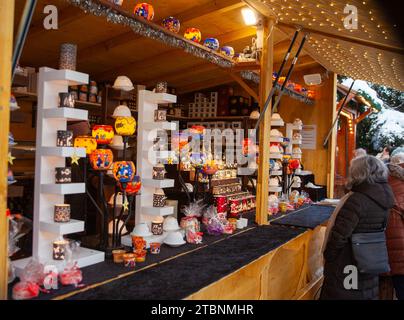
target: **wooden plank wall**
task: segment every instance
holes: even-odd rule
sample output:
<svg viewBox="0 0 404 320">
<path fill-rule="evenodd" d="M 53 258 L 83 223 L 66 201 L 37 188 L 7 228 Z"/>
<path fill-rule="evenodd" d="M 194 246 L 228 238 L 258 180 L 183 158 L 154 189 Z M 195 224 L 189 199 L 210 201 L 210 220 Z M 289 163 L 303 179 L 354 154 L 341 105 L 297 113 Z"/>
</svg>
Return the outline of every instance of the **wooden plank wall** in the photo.
<svg viewBox="0 0 404 320">
<path fill-rule="evenodd" d="M 335 87 L 334 77 L 331 72 L 327 79 L 319 86 L 313 89 L 316 91 L 316 101 L 314 105 L 308 105 L 300 102 L 287 96 L 283 96 L 279 108 L 279 112 L 285 123 L 289 122 L 293 122 L 295 118 L 300 118 L 305 125 L 313 124 L 317 125 L 317 139 L 316 150 L 303 150 L 302 162 L 305 168 L 313 172 L 315 176 L 317 184 L 327 185 L 327 178 L 330 173 L 329 164 L 335 160 L 330 157 L 331 146 L 331 142 L 328 148 L 322 148 L 323 141 L 331 126 L 333 115 L 333 99 Z M 292 76 L 291 80 L 304 86 L 303 75 L 307 74 L 318 73 L 323 74 L 326 70 L 320 66 L 308 69 L 296 71 Z"/>
</svg>

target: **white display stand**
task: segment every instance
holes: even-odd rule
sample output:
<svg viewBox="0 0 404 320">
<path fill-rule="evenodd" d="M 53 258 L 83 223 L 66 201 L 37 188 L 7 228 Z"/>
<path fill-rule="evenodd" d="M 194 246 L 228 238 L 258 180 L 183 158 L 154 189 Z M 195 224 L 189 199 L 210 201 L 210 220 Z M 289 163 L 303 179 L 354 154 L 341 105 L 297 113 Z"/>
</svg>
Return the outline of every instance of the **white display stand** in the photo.
<svg viewBox="0 0 404 320">
<path fill-rule="evenodd" d="M 137 167 L 136 165 L 137 175 L 141 176 L 142 185 L 142 189 L 140 194 L 136 196 L 136 224 L 147 222 L 150 228 L 152 222 L 155 218 L 174 214 L 174 206 L 157 207 L 153 207 L 153 195 L 156 188 L 161 188 L 174 187 L 174 179 L 156 180 L 152 178 L 153 170 L 153 166 L 157 164 L 160 158 L 166 160 L 168 157 L 175 158 L 175 151 L 153 151 L 153 142 L 157 135 L 158 130 L 177 130 L 177 123 L 168 121 L 158 122 L 154 122 L 154 113 L 158 108 L 158 104 L 176 103 L 177 97 L 174 95 L 163 93 L 156 93 L 146 90 L 140 90 L 138 97 L 138 126 L 137 155 Z M 159 236 L 155 236 L 145 237 L 147 245 L 151 242 L 163 242 L 165 235 Z M 122 237 L 122 244 L 132 246 L 130 235 Z"/>
<path fill-rule="evenodd" d="M 300 147 L 301 143 L 302 145 L 302 140 L 300 139 L 293 139 L 293 135 L 294 131 L 300 131 L 302 130 L 302 126 L 297 126 L 291 123 L 287 123 L 286 128 L 286 137 L 290 139 L 289 140 L 290 142 L 286 148 L 286 152 L 289 154 L 291 154 L 293 159 L 301 159 L 301 154 L 293 154 L 292 153 L 294 144 Z"/>
<path fill-rule="evenodd" d="M 72 220 L 67 223 L 57 223 L 53 221 L 54 211 L 54 205 L 65 203 L 64 194 L 76 194 L 85 192 L 85 183 L 55 184 L 55 167 L 65 167 L 65 158 L 74 155 L 81 157 L 86 157 L 85 148 L 61 147 L 56 147 L 57 130 L 66 130 L 68 120 L 88 120 L 88 111 L 72 108 L 58 108 L 58 92 L 68 92 L 68 86 L 84 84 L 88 83 L 89 75 L 69 70 L 57 70 L 44 67 L 39 69 L 38 84 L 38 100 L 36 146 L 35 177 L 33 234 L 33 258 L 44 264 L 56 265 L 59 270 L 63 269 L 66 261 L 59 261 L 53 260 L 53 242 L 64 235 L 84 231 L 84 221 Z M 79 247 L 73 256 L 73 260 L 77 262 L 79 267 L 83 267 L 104 261 L 104 252 Z M 17 275 L 22 271 L 31 258 L 31 257 L 12 262 L 16 269 Z"/>
</svg>

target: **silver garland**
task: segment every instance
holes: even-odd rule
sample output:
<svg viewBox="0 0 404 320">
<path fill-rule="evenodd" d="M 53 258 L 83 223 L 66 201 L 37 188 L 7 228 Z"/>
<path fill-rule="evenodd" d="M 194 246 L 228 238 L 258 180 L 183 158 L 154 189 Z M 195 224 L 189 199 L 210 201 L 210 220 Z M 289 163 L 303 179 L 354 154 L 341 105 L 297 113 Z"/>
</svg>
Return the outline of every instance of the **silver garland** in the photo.
<svg viewBox="0 0 404 320">
<path fill-rule="evenodd" d="M 257 84 L 261 83 L 260 82 L 260 78 L 259 74 L 256 73 L 252 71 L 241 71 L 240 74 L 243 79 L 251 81 Z"/>
<path fill-rule="evenodd" d="M 184 39 L 178 38 L 166 33 L 159 29 L 137 20 L 133 18 L 126 17 L 113 9 L 91 0 L 67 0 L 67 1 L 83 10 L 86 13 L 90 13 L 96 16 L 104 16 L 108 22 L 129 26 L 135 33 L 145 37 L 159 41 L 169 46 L 181 49 L 188 53 L 200 58 L 204 59 L 221 67 L 226 68 L 230 68 L 234 66 L 234 63 L 214 53 L 212 53 L 197 46 L 190 44 Z"/>
</svg>

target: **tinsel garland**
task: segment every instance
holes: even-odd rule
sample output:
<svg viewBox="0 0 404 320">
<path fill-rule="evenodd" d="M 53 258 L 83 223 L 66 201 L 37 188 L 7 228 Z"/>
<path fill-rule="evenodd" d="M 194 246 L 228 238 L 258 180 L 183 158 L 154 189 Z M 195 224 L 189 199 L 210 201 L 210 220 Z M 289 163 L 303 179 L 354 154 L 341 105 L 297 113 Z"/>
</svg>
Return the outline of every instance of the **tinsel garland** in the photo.
<svg viewBox="0 0 404 320">
<path fill-rule="evenodd" d="M 251 81 L 257 84 L 261 83 L 260 82 L 260 76 L 256 73 L 252 71 L 241 71 L 240 74 L 243 79 Z"/>
<path fill-rule="evenodd" d="M 188 53 L 200 58 L 204 59 L 221 67 L 226 68 L 230 68 L 234 66 L 234 63 L 222 57 L 215 53 L 206 50 L 190 43 L 184 39 L 178 38 L 148 24 L 133 18 L 127 17 L 110 7 L 101 4 L 92 0 L 66 0 L 70 3 L 80 8 L 86 13 L 90 13 L 96 16 L 102 16 L 106 17 L 107 21 L 125 26 L 129 26 L 135 33 L 148 38 L 159 41 L 169 46 L 181 49 Z"/>
</svg>

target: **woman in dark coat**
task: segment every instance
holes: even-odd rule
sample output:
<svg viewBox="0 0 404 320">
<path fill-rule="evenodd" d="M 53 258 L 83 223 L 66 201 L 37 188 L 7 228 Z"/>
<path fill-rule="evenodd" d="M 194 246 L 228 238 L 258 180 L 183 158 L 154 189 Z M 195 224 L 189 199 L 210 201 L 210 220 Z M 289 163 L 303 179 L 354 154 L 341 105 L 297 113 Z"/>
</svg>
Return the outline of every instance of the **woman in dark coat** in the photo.
<svg viewBox="0 0 404 320">
<path fill-rule="evenodd" d="M 357 290 L 344 286 L 344 280 L 353 273 L 343 273 L 346 267 L 356 265 L 351 246 L 351 237 L 353 233 L 359 233 L 378 232 L 382 231 L 387 222 L 389 209 L 393 207 L 394 199 L 391 189 L 388 183 L 388 170 L 383 162 L 372 156 L 362 156 L 352 160 L 347 184 L 347 188 L 351 193 L 344 199 L 345 201 L 335 214 L 333 224 L 328 231 L 324 256 L 325 261 L 324 270 L 324 281 L 320 299 L 363 300 L 378 299 L 378 274 L 363 274 L 358 272 Z"/>
</svg>

